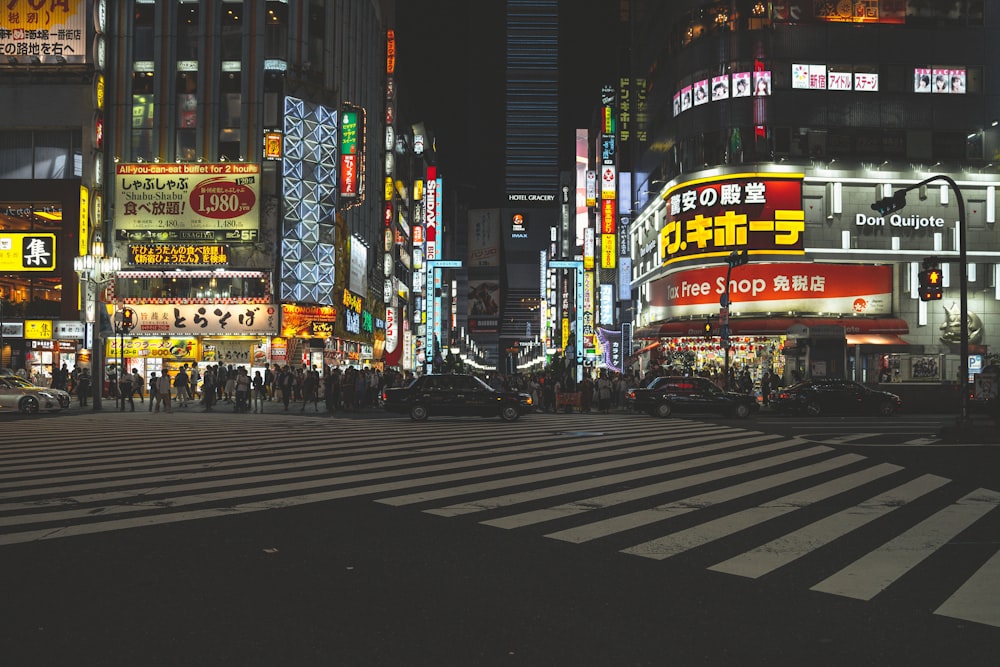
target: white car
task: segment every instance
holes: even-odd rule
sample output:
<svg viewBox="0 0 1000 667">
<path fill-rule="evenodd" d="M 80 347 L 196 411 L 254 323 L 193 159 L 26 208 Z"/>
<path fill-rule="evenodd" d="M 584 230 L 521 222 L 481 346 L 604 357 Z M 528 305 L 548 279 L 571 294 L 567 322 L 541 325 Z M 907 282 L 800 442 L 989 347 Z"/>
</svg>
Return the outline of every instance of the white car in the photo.
<svg viewBox="0 0 1000 667">
<path fill-rule="evenodd" d="M 26 388 L 33 388 L 42 389 L 49 393 L 54 394 L 57 398 L 61 408 L 67 408 L 70 406 L 71 396 L 69 392 L 64 390 L 50 387 L 38 387 L 27 380 L 15 375 L 3 375 L 2 377 Z"/>
<path fill-rule="evenodd" d="M 47 388 L 36 387 L 24 380 L 15 376 L 0 376 L 0 412 L 18 412 L 22 414 L 34 414 L 42 410 L 55 412 L 61 410 L 63 406 L 56 392 L 61 391 Z"/>
</svg>

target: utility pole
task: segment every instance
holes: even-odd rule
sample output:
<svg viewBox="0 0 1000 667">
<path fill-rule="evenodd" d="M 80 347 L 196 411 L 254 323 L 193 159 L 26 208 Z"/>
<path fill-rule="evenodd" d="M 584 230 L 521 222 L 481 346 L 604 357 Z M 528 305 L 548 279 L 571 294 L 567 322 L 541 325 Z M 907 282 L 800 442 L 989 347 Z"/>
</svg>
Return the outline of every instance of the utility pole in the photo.
<svg viewBox="0 0 1000 667">
<path fill-rule="evenodd" d="M 749 260 L 748 251 L 744 249 L 739 251 L 733 250 L 727 258 L 727 270 L 724 293 L 720 299 L 720 335 L 724 352 L 724 387 L 727 392 L 731 390 L 729 379 L 730 375 L 730 345 L 728 317 L 730 305 L 730 284 L 731 274 L 734 267 L 746 264 Z"/>
</svg>

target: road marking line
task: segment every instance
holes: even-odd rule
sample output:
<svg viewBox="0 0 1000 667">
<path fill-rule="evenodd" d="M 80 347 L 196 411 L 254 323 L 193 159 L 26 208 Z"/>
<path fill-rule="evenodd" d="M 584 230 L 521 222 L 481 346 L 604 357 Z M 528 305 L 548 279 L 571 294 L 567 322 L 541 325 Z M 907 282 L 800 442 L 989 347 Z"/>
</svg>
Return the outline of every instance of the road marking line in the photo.
<svg viewBox="0 0 1000 667">
<path fill-rule="evenodd" d="M 715 519 L 690 528 L 657 538 L 622 550 L 625 553 L 658 560 L 662 560 L 754 526 L 853 489 L 898 471 L 899 467 L 888 464 L 881 464 L 788 495 L 751 508 Z"/>
<path fill-rule="evenodd" d="M 1000 576 L 1000 551 L 998 551 L 961 586 L 948 600 L 935 610 L 933 614 L 1000 627 Z"/>
<path fill-rule="evenodd" d="M 380 503 L 399 506 L 463 495 L 474 492 L 508 487 L 543 480 L 576 475 L 645 463 L 684 456 L 703 451 L 772 439 L 781 436 L 759 435 L 733 441 L 726 441 L 693 449 L 687 446 L 714 439 L 716 435 L 707 434 L 697 437 L 672 441 L 669 446 L 657 443 L 620 450 L 619 457 L 612 462 L 605 461 L 587 466 L 556 470 L 519 477 L 499 479 L 494 482 L 476 483 L 463 486 L 423 491 L 401 496 L 376 499 Z M 581 458 L 581 461 L 600 458 L 605 459 L 615 456 L 616 451 L 603 450 Z M 471 507 L 465 504 L 457 506 L 455 514 L 459 514 L 486 509 L 478 502 Z M 649 468 L 634 472 L 635 476 L 644 477 L 652 474 Z M 653 454 L 625 458 L 625 454 L 637 453 L 653 450 Z M 770 447 L 783 448 L 791 446 L 787 440 Z M 433 512 L 444 516 L 451 516 L 446 509 Z"/>
<path fill-rule="evenodd" d="M 811 588 L 818 591 L 863 600 L 870 600 L 961 532 L 1000 504 L 1000 494 L 984 489 L 978 489 L 948 506 Z"/>
<path fill-rule="evenodd" d="M 867 432 L 865 433 L 861 433 L 841 435 L 837 437 L 821 440 L 827 444 L 844 444 L 855 440 L 859 440 L 865 438 L 877 436 L 883 434 L 876 432 Z"/>
<path fill-rule="evenodd" d="M 717 504 L 769 489 L 775 486 L 805 478 L 859 461 L 865 457 L 855 454 L 847 454 L 838 457 L 729 486 L 690 498 L 551 533 L 546 537 L 577 543 L 583 542 L 657 522 L 703 508 L 708 505 Z M 710 481 L 727 478 L 747 472 L 753 472 L 789 462 L 803 456 L 786 455 L 758 462 L 675 480 L 657 493 L 691 487 Z"/>
<path fill-rule="evenodd" d="M 932 475 L 925 475 L 872 498 L 865 502 L 843 510 L 749 551 L 712 566 L 710 570 L 756 579 L 797 559 L 896 509 L 900 506 L 924 495 L 950 482 L 948 479 Z"/>
<path fill-rule="evenodd" d="M 900 443 L 899 444 L 903 446 L 915 446 L 931 444 L 935 443 L 940 442 L 940 438 L 936 437 L 920 437 Z"/>
<path fill-rule="evenodd" d="M 621 483 L 708 465 L 716 463 L 799 446 L 798 442 L 781 441 L 762 446 L 711 456 L 705 456 L 680 462 L 599 477 L 487 498 L 482 498 L 441 508 L 424 510 L 430 513 L 442 516 L 456 516 L 518 504 L 555 496 L 598 488 L 611 484 Z M 434 497 L 446 497 L 490 489 L 490 486 L 474 484 L 431 492 Z M 553 472 L 545 477 L 552 479 L 586 473 L 590 467 L 596 471 L 609 469 L 608 464 Z M 731 447 L 738 444 L 750 444 L 741 440 L 732 440 L 697 448 L 702 453 Z M 658 459 L 669 459 L 691 453 L 687 451 L 666 452 Z M 512 486 L 531 480 L 527 477 L 509 479 L 502 486 Z M 631 466 L 640 461 L 631 459 L 622 464 Z M 768 438 L 757 437 L 744 440 L 751 442 Z M 499 488 L 499 483 L 491 488 Z"/>
</svg>

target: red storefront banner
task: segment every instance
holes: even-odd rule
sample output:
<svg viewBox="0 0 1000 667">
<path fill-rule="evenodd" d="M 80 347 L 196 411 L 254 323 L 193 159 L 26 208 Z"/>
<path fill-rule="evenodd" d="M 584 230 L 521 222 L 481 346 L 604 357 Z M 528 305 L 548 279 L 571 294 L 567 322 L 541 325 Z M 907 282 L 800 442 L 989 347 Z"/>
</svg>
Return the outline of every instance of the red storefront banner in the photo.
<svg viewBox="0 0 1000 667">
<path fill-rule="evenodd" d="M 892 279 L 892 266 L 800 263 L 752 263 L 732 269 L 729 287 L 730 311 L 738 313 L 821 313 L 879 315 L 891 313 Z M 705 268 L 678 272 L 650 283 L 650 320 L 657 320 L 693 315 L 716 315 L 726 288 L 726 265 Z"/>
</svg>

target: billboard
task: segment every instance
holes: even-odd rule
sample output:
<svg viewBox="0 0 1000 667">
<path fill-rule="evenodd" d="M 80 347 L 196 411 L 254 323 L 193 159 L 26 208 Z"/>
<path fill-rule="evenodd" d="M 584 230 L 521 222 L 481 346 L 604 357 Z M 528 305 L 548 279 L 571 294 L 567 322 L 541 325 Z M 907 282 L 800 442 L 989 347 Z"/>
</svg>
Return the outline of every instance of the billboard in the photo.
<svg viewBox="0 0 1000 667">
<path fill-rule="evenodd" d="M 885 315 L 892 312 L 892 267 L 888 265 L 821 264 L 802 262 L 772 263 L 751 263 L 734 269 L 730 277 L 730 291 L 731 309 L 741 314 L 782 312 L 813 313 L 848 313 L 862 315 Z M 674 273 L 649 284 L 650 316 L 655 320 L 691 315 L 696 316 L 717 311 L 725 291 L 727 266 L 714 266 Z"/>
<path fill-rule="evenodd" d="M 84 0 L 61 0 L 57 2 L 40 2 L 36 0 L 9 0 L 3 3 L 3 11 L 0 15 L 0 50 L 10 64 L 42 65 L 81 64 L 87 62 L 87 31 L 90 15 L 87 10 L 88 2 Z"/>
<path fill-rule="evenodd" d="M 250 242 L 258 239 L 260 224 L 260 165 L 256 163 L 223 162 L 219 163 L 176 163 L 172 164 L 128 163 L 115 165 L 115 189 L 117 202 L 114 220 L 118 240 L 171 241 L 194 240 L 211 241 Z"/>
<path fill-rule="evenodd" d="M 665 223 L 659 231 L 659 258 L 663 264 L 725 256 L 734 250 L 749 250 L 749 254 L 804 254 L 804 212 L 802 208 L 802 174 L 748 173 L 708 178 L 681 183 L 668 190 L 664 198 L 666 202 Z"/>
</svg>

